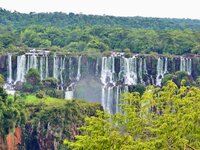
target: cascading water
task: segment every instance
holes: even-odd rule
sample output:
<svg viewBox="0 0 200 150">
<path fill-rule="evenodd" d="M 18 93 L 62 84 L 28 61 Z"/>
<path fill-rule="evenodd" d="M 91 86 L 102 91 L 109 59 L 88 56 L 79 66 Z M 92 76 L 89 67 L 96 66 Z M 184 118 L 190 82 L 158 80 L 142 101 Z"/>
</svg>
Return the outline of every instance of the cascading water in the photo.
<svg viewBox="0 0 200 150">
<path fill-rule="evenodd" d="M 61 57 L 61 65 L 60 74 L 61 88 L 63 90 L 64 81 L 63 76 L 64 71 L 65 67 L 65 56 L 63 60 Z"/>
<path fill-rule="evenodd" d="M 99 69 L 98 71 L 99 65 L 99 58 L 97 56 L 96 62 L 96 66 L 95 70 L 96 68 L 95 75 L 98 76 L 99 74 Z"/>
<path fill-rule="evenodd" d="M 29 71 L 29 69 L 33 68 L 37 69 L 38 64 L 37 63 L 37 57 L 35 53 L 31 54 L 33 53 L 28 53 L 27 56 L 28 54 L 27 59 L 26 73 L 27 72 Z"/>
<path fill-rule="evenodd" d="M 191 75 L 192 71 L 192 62 L 191 58 L 187 58 L 181 57 L 180 60 L 180 71 L 184 71 L 188 73 L 188 75 Z"/>
<path fill-rule="evenodd" d="M 157 69 L 156 84 L 157 86 L 161 86 L 162 78 L 163 80 L 164 74 L 166 74 L 167 73 L 168 61 L 167 57 L 163 58 L 160 58 L 159 56 L 157 63 Z"/>
<path fill-rule="evenodd" d="M 59 58 L 55 55 L 57 54 L 54 54 L 53 67 L 53 77 L 58 80 L 59 72 L 58 70 L 59 66 Z"/>
<path fill-rule="evenodd" d="M 40 79 L 43 80 L 44 79 L 43 74 L 43 66 L 44 58 L 42 57 L 40 57 Z"/>
<path fill-rule="evenodd" d="M 46 55 L 45 58 L 45 65 L 46 67 L 45 78 L 49 77 L 49 73 L 48 62 L 48 55 Z"/>
<path fill-rule="evenodd" d="M 78 68 L 76 80 L 79 81 L 81 77 L 81 60 L 82 56 L 79 56 L 78 59 Z"/>
<path fill-rule="evenodd" d="M 133 85 L 137 84 L 137 61 L 136 56 L 131 57 L 133 58 L 124 58 L 124 74 L 125 84 L 129 85 Z"/>
<path fill-rule="evenodd" d="M 22 56 L 17 56 L 17 75 L 15 83 L 19 81 L 24 82 L 25 80 L 26 65 L 26 56 L 24 55 L 20 55 Z"/>
<path fill-rule="evenodd" d="M 73 80 L 73 73 L 72 62 L 72 58 L 70 56 L 69 61 L 69 79 L 72 80 Z"/>
<path fill-rule="evenodd" d="M 13 80 L 12 77 L 12 55 L 10 54 L 8 54 L 8 79 L 7 80 L 9 84 L 11 84 Z"/>
<path fill-rule="evenodd" d="M 7 67 L 8 76 L 7 77 L 7 82 L 11 83 L 14 78 L 15 80 L 14 84 L 18 81 L 25 82 L 25 75 L 30 68 L 35 68 L 39 71 L 41 79 L 44 79 L 48 77 L 53 77 L 59 80 L 59 89 L 65 91 L 65 99 L 74 99 L 74 92 L 77 86 L 77 82 L 83 80 L 86 72 L 89 75 L 96 75 L 95 80 L 98 76 L 100 81 L 96 81 L 102 83 L 101 103 L 104 109 L 111 113 L 120 112 L 120 108 L 117 105 L 121 103 L 120 96 L 121 93 L 128 92 L 128 87 L 140 83 L 144 84 L 152 83 L 160 86 L 163 77 L 168 71 L 168 62 L 168 58 L 160 56 L 157 60 L 157 68 L 148 68 L 147 72 L 147 65 L 151 66 L 148 58 L 148 65 L 146 61 L 146 57 L 138 55 L 134 55 L 133 57 L 127 58 L 123 55 L 113 54 L 108 57 L 97 58 L 96 61 L 90 62 L 84 62 L 90 59 L 81 59 L 85 56 L 72 57 L 62 56 L 55 54 L 53 58 L 48 56 L 48 54 L 43 52 L 39 53 L 35 52 L 33 53 L 26 53 L 25 55 L 17 56 L 17 72 L 14 70 L 12 70 L 15 59 L 11 58 L 14 56 L 8 54 Z M 192 58 L 180 57 L 180 71 L 186 71 L 190 76 L 192 72 Z M 86 64 L 93 63 L 92 65 L 83 66 L 82 61 Z M 48 69 L 50 64 L 53 64 L 52 69 Z M 88 69 L 89 66 L 93 66 L 93 69 Z M 172 68 L 169 68 L 170 73 L 171 72 Z M 144 78 L 144 74 L 145 75 L 148 79 Z M 145 81 L 150 80 L 147 82 Z"/>
<path fill-rule="evenodd" d="M 48 65 L 48 56 L 47 55 L 43 55 L 39 57 L 38 57 L 40 64 L 39 66 L 40 78 L 42 80 L 48 77 L 49 75 L 49 73 L 48 68 L 49 70 Z"/>
<path fill-rule="evenodd" d="M 101 78 L 100 78 L 103 85 L 102 86 L 102 93 L 101 100 L 103 101 L 101 101 L 103 108 L 107 111 L 109 112 L 107 113 L 111 113 L 111 103 L 113 100 L 112 101 L 113 95 L 112 97 L 113 93 L 113 85 L 117 84 L 115 82 L 115 76 L 114 78 L 115 72 L 115 58 L 113 55 L 109 57 L 102 57 L 102 63 L 101 74 Z"/>
<path fill-rule="evenodd" d="M 105 85 L 109 84 L 107 83 L 115 84 L 114 78 L 115 78 L 114 76 L 115 72 L 114 63 L 115 59 L 112 55 L 111 57 L 102 57 L 102 62 L 101 77 L 101 82 Z"/>
</svg>

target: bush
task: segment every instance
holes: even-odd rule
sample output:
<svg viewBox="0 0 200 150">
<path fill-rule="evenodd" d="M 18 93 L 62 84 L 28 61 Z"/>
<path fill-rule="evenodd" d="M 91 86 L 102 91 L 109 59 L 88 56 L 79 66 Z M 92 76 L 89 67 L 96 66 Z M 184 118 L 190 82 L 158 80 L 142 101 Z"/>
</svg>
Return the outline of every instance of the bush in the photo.
<svg viewBox="0 0 200 150">
<path fill-rule="evenodd" d="M 40 75 L 37 69 L 32 68 L 30 69 L 29 70 L 25 77 L 26 79 L 26 81 L 27 82 L 23 83 L 22 89 L 24 93 L 25 92 L 33 93 L 37 91 L 41 88 Z"/>
<path fill-rule="evenodd" d="M 51 77 L 44 79 L 42 82 L 43 88 L 46 89 L 56 89 L 58 84 L 58 80 L 52 77 Z"/>
<path fill-rule="evenodd" d="M 64 98 L 64 94 L 62 90 L 55 90 L 55 94 L 54 97 L 58 98 L 62 98 L 60 99 Z"/>
<path fill-rule="evenodd" d="M 162 80 L 162 85 L 166 85 L 168 81 L 173 79 L 174 77 L 174 75 L 172 74 L 166 74 Z"/>
<path fill-rule="evenodd" d="M 40 90 L 40 91 L 37 92 L 36 95 L 37 98 L 41 98 L 40 99 L 45 97 L 45 92 Z"/>
<path fill-rule="evenodd" d="M 141 84 L 136 84 L 138 85 L 133 85 L 131 88 L 132 93 L 133 92 L 137 92 L 140 93 L 141 96 L 145 91 L 146 90 L 145 86 Z"/>
</svg>

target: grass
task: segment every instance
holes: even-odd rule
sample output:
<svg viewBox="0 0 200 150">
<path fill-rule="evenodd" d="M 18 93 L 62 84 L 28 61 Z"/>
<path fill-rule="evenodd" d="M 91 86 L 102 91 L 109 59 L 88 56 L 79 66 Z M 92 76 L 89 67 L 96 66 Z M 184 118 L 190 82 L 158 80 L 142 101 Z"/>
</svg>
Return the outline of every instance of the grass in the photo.
<svg viewBox="0 0 200 150">
<path fill-rule="evenodd" d="M 27 95 L 26 97 L 22 98 L 21 102 L 22 100 L 25 103 L 26 107 L 43 107 L 45 109 L 57 108 L 61 108 L 61 107 L 65 106 L 66 103 L 70 101 L 69 100 L 61 99 L 56 98 L 48 97 L 47 96 L 43 98 L 38 98 L 34 95 Z"/>
</svg>

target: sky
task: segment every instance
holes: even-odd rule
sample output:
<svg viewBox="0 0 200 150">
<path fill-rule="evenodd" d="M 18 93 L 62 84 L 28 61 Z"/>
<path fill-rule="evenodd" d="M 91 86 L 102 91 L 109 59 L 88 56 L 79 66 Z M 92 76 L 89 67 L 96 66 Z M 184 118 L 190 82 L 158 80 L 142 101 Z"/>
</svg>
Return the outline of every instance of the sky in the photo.
<svg viewBox="0 0 200 150">
<path fill-rule="evenodd" d="M 150 17 L 173 18 L 183 18 L 200 19 L 200 0 L 0 0 L 0 7 L 12 11 L 16 11 L 24 13 L 35 12 L 63 12 L 70 13 L 68 12 L 87 14 L 101 15 L 124 16 L 137 16 Z"/>
</svg>

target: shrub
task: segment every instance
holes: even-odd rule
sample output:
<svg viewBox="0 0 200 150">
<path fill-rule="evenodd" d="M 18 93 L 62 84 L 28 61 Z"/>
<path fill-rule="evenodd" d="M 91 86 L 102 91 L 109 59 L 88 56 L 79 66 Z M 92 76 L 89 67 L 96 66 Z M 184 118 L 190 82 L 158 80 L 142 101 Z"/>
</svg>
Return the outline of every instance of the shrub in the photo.
<svg viewBox="0 0 200 150">
<path fill-rule="evenodd" d="M 40 91 L 37 92 L 36 95 L 37 98 L 41 98 L 40 99 L 45 97 L 45 92 L 40 90 Z"/>
</svg>

